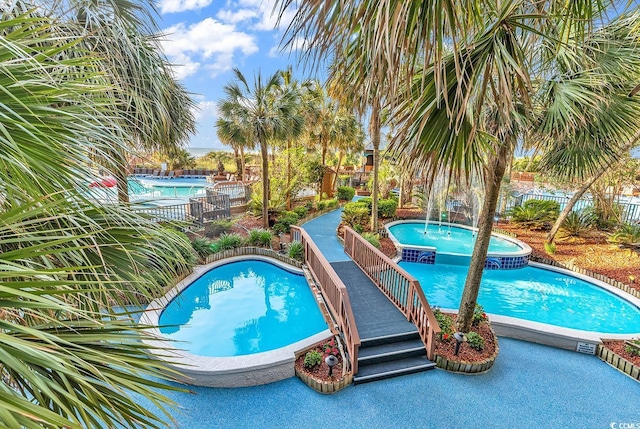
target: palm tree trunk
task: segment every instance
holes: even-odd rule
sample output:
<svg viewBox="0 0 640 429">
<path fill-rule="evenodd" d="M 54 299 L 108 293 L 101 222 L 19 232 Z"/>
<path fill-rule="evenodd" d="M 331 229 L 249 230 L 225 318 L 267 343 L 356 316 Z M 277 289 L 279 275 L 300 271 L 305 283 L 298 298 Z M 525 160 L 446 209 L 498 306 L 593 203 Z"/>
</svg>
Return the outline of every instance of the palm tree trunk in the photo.
<svg viewBox="0 0 640 429">
<path fill-rule="evenodd" d="M 337 192 L 337 182 L 342 162 L 344 155 L 343 151 L 339 151 L 339 155 L 338 162 L 336 168 L 336 172 L 334 176 L 333 184 L 332 185 L 332 189 Z"/>
<path fill-rule="evenodd" d="M 492 230 L 492 225 L 499 196 L 501 182 L 505 172 L 507 162 L 512 146 L 508 143 L 502 145 L 488 166 L 485 188 L 485 195 L 482 210 L 479 217 L 478 230 L 471 260 L 460 304 L 456 325 L 459 332 L 469 332 L 472 324 L 474 311 L 478 295 Z"/>
<path fill-rule="evenodd" d="M 241 169 L 240 180 L 244 182 L 245 180 L 245 164 L 244 147 L 240 146 L 241 167 Z"/>
<path fill-rule="evenodd" d="M 287 149 L 286 147 L 287 153 L 287 185 L 286 183 L 287 189 L 287 210 L 291 210 L 292 207 L 291 202 L 290 181 L 291 183 L 291 164 L 290 147 L 290 143 L 288 139 L 287 142 Z"/>
<path fill-rule="evenodd" d="M 269 198 L 269 185 L 268 164 L 269 164 L 267 143 L 264 141 L 260 141 L 260 146 L 262 161 L 262 177 L 263 185 L 262 206 L 263 226 L 264 230 L 269 228 L 269 216 L 268 212 Z"/>
<path fill-rule="evenodd" d="M 373 150 L 373 179 L 372 200 L 371 229 L 373 233 L 377 233 L 378 229 L 378 193 L 379 153 L 379 148 L 381 136 L 380 113 L 377 101 L 372 107 L 370 122 L 370 132 L 372 140 Z"/>
</svg>

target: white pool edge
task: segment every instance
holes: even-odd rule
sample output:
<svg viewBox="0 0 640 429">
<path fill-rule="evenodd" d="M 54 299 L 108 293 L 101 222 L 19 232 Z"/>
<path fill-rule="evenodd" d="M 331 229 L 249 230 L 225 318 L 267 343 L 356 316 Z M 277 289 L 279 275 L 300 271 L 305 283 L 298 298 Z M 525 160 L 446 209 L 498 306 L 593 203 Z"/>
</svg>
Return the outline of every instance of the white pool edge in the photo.
<svg viewBox="0 0 640 429">
<path fill-rule="evenodd" d="M 192 273 L 180 282 L 162 297 L 151 302 L 140 317 L 140 324 L 154 326 L 149 331 L 153 339 L 143 340 L 155 357 L 166 362 L 172 368 L 179 372 L 178 380 L 188 384 L 211 387 L 243 387 L 264 384 L 278 381 L 295 376 L 295 353 L 333 336 L 328 328 L 316 334 L 281 348 L 264 352 L 247 355 L 228 357 L 208 357 L 195 355 L 179 349 L 180 343 L 169 341 L 163 337 L 158 328 L 160 316 L 166 305 L 183 290 L 200 277 L 213 268 L 230 263 L 246 260 L 260 260 L 271 263 L 289 271 L 304 275 L 302 270 L 271 258 L 258 255 L 249 255 L 228 258 L 208 264 L 195 267 Z M 154 353 L 154 349 L 159 351 Z"/>
</svg>

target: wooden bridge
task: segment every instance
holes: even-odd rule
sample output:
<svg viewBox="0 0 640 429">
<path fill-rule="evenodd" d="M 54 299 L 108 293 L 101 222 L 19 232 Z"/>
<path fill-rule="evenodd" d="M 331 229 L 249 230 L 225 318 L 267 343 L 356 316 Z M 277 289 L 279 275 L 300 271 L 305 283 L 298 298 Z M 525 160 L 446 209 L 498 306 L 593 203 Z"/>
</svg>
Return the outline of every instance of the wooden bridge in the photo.
<svg viewBox="0 0 640 429">
<path fill-rule="evenodd" d="M 309 236 L 302 228 L 292 227 L 292 238 L 303 243 L 305 251 L 305 263 L 323 294 L 333 318 L 340 329 L 356 384 L 422 371 L 434 368 L 435 335 L 441 331 L 417 280 L 410 275 L 350 228 L 346 228 L 344 249 L 352 260 L 329 263 Z"/>
</svg>

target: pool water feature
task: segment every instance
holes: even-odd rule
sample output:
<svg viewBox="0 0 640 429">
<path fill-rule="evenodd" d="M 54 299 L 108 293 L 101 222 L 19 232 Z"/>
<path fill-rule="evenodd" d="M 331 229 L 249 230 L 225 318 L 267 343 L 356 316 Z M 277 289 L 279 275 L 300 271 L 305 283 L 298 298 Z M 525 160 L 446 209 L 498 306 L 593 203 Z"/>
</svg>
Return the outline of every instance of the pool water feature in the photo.
<svg viewBox="0 0 640 429">
<path fill-rule="evenodd" d="M 299 341 L 328 328 L 304 276 L 265 261 L 250 260 L 234 262 L 215 267 L 195 280 L 166 306 L 159 319 L 160 333 L 168 339 L 180 341 L 180 347 L 195 355 L 219 357 L 247 355 L 273 350 Z"/>
<path fill-rule="evenodd" d="M 640 333 L 640 309 L 637 305 L 594 284 L 567 274 L 537 267 L 526 267 L 516 270 L 484 270 L 478 300 L 487 313 L 566 328 L 611 335 Z M 430 304 L 441 308 L 458 309 L 468 269 L 459 265 L 436 264 L 430 265 L 400 261 L 399 265 L 419 281 Z"/>
<path fill-rule="evenodd" d="M 390 238 L 400 250 L 402 260 L 430 264 L 439 263 L 468 266 L 475 242 L 476 229 L 462 225 L 430 222 L 425 226 L 425 221 L 397 221 L 386 225 Z M 531 249 L 528 245 L 510 237 L 493 234 L 490 240 L 485 268 L 490 269 L 505 269 L 520 268 L 527 265 Z"/>
</svg>

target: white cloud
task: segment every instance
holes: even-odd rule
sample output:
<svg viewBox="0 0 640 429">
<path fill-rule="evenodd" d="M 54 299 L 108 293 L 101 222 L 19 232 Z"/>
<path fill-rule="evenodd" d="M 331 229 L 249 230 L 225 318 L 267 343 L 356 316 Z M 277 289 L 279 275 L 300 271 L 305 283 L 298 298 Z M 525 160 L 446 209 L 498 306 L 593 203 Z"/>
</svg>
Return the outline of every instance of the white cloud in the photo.
<svg viewBox="0 0 640 429">
<path fill-rule="evenodd" d="M 234 25 L 224 24 L 212 18 L 207 18 L 200 22 L 186 27 L 182 22 L 164 30 L 167 39 L 162 43 L 163 50 L 172 63 L 178 64 L 175 70 L 177 77 L 182 78 L 195 73 L 202 68 L 210 70 L 210 75 L 214 76 L 233 67 L 234 54 L 238 52 L 244 55 L 250 55 L 258 51 L 255 37 L 246 33 L 236 30 Z"/>
<path fill-rule="evenodd" d="M 194 116 L 197 121 L 213 119 L 213 123 L 218 116 L 217 106 L 216 102 L 208 100 L 199 101 L 193 110 Z"/>
<path fill-rule="evenodd" d="M 174 13 L 186 11 L 191 10 L 198 10 L 206 7 L 211 4 L 212 0 L 162 0 L 159 2 L 160 12 L 164 14 L 167 13 Z"/>
<path fill-rule="evenodd" d="M 298 51 L 305 50 L 307 46 L 308 40 L 303 38 L 295 38 L 291 43 L 284 46 L 279 44 L 275 45 L 270 49 L 269 54 L 270 57 L 279 57 L 282 55 L 287 55 Z"/>
<path fill-rule="evenodd" d="M 279 9 L 274 9 L 277 0 L 239 0 L 237 1 L 230 1 L 227 5 L 228 9 L 221 9 L 216 16 L 225 23 L 234 23 L 245 22 L 249 23 L 249 27 L 254 30 L 263 31 L 286 29 L 295 15 L 296 10 L 292 7 L 290 7 L 284 11 L 278 24 Z"/>
</svg>

